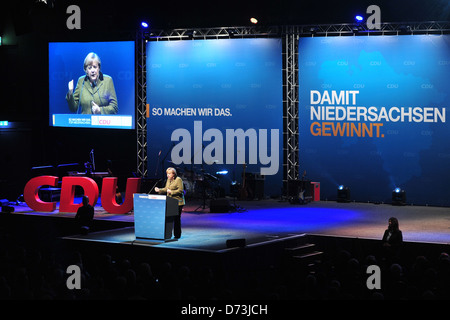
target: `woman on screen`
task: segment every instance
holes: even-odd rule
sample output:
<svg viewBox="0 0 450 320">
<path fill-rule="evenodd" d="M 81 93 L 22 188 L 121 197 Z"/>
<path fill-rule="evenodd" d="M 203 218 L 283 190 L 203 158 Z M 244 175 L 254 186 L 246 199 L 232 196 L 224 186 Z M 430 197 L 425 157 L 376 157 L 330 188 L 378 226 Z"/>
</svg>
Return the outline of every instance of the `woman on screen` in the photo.
<svg viewBox="0 0 450 320">
<path fill-rule="evenodd" d="M 83 114 L 118 114 L 118 106 L 116 94 L 112 78 L 109 76 L 101 72 L 101 61 L 99 57 L 96 53 L 92 52 L 85 57 L 84 66 L 85 75 L 80 77 L 77 82 L 75 90 L 73 80 L 68 83 L 68 92 L 66 96 L 70 111 Z"/>
</svg>

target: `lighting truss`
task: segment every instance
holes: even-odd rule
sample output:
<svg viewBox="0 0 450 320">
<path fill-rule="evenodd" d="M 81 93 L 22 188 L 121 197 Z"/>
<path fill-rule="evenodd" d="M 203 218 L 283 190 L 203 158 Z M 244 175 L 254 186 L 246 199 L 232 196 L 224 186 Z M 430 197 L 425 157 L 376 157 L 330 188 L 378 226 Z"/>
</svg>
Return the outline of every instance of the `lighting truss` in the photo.
<svg viewBox="0 0 450 320">
<path fill-rule="evenodd" d="M 411 34 L 442 34 L 450 32 L 450 21 L 432 21 L 430 22 L 405 22 L 381 23 L 379 29 L 369 29 L 366 24 L 362 23 L 342 24 L 318 24 L 293 26 L 294 32 L 300 36 L 334 36 L 357 35 L 397 35 L 406 33 Z"/>
<path fill-rule="evenodd" d="M 299 155 L 298 151 L 299 141 L 298 142 L 299 134 L 298 97 L 298 37 L 293 27 L 286 27 L 283 31 L 283 117 L 283 153 L 284 157 L 283 168 L 283 176 L 284 194 L 289 195 L 289 185 L 288 181 L 299 179 Z"/>
<path fill-rule="evenodd" d="M 248 27 L 227 27 L 205 28 L 178 29 L 162 30 L 153 30 L 145 33 L 145 39 L 150 41 L 191 40 L 195 39 L 199 40 L 231 38 L 274 37 L 280 37 L 280 27 L 268 27 L 250 26 Z"/>
<path fill-rule="evenodd" d="M 147 93 L 146 86 L 147 88 L 146 73 L 146 46 L 142 32 L 138 32 L 136 39 L 136 53 L 137 69 L 136 67 L 137 89 L 136 103 L 137 109 L 136 129 L 137 133 L 137 175 L 140 177 L 147 177 L 147 103 L 146 105 L 147 97 Z"/>
</svg>

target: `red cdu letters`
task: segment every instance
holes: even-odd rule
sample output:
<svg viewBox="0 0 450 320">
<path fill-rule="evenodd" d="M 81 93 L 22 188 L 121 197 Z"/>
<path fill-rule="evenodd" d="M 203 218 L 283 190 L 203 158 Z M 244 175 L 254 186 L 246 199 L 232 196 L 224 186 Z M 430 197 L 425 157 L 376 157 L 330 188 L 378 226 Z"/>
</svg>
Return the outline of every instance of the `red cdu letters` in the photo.
<svg viewBox="0 0 450 320">
<path fill-rule="evenodd" d="M 133 193 L 139 192 L 141 179 L 139 178 L 128 178 L 126 188 L 126 194 L 124 202 L 121 205 L 117 204 L 115 196 L 116 194 L 117 178 L 113 177 L 108 178 L 104 178 L 102 184 L 102 189 L 101 200 L 102 206 L 107 212 L 117 214 L 124 214 L 132 210 L 133 206 Z"/>
<path fill-rule="evenodd" d="M 78 208 L 83 204 L 74 204 L 75 190 L 76 186 L 82 187 L 85 195 L 89 196 L 90 204 L 94 206 L 98 200 L 99 194 L 99 190 L 98 186 L 94 180 L 88 177 L 63 177 L 61 191 L 59 212 L 76 212 Z M 115 198 L 117 182 L 117 177 L 103 178 L 102 194 L 101 199 L 103 208 L 109 213 L 122 214 L 129 212 L 133 209 L 133 194 L 139 192 L 140 188 L 141 178 L 127 178 L 125 202 L 121 205 L 117 204 Z M 39 189 L 43 186 L 51 186 L 56 187 L 58 183 L 58 177 L 52 176 L 40 176 L 31 179 L 26 185 L 24 191 L 24 200 L 33 211 L 50 212 L 56 210 L 56 202 L 44 202 L 39 197 Z"/>
</svg>

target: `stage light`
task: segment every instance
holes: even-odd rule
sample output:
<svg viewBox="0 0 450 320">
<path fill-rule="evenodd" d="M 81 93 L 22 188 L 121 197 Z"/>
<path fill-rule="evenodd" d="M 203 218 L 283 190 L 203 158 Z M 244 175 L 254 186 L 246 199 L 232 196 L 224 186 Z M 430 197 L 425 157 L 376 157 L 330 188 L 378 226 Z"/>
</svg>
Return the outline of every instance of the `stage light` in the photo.
<svg viewBox="0 0 450 320">
<path fill-rule="evenodd" d="M 9 122 L 7 121 L 0 121 L 0 127 L 8 127 L 9 126 Z"/>
<path fill-rule="evenodd" d="M 337 202 L 350 202 L 350 188 L 343 185 L 341 185 L 338 187 L 337 194 Z"/>
<path fill-rule="evenodd" d="M 360 23 L 365 19 L 360 15 L 356 15 L 355 18 L 355 20 L 359 23 Z"/>
<path fill-rule="evenodd" d="M 193 39 L 195 36 L 197 32 L 196 30 L 186 30 L 185 34 L 189 39 Z"/>
<path fill-rule="evenodd" d="M 227 170 L 221 170 L 223 171 L 218 171 L 217 170 L 216 175 L 224 175 L 228 174 L 228 171 Z"/>
<path fill-rule="evenodd" d="M 10 204 L 8 200 L 6 199 L 2 199 L 0 200 L 1 212 L 4 213 L 9 213 L 14 212 L 14 207 L 9 205 Z"/>
<path fill-rule="evenodd" d="M 411 26 L 409 25 L 400 25 L 398 28 L 400 33 L 406 34 L 411 32 L 412 30 L 411 31 Z"/>
<path fill-rule="evenodd" d="M 238 34 L 238 33 L 237 29 L 233 28 L 229 28 L 231 29 L 227 29 L 227 34 L 228 32 L 229 36 L 234 36 Z"/>
<path fill-rule="evenodd" d="M 406 192 L 400 188 L 398 187 L 396 187 L 392 192 L 392 205 L 405 205 L 406 203 Z"/>
<path fill-rule="evenodd" d="M 257 24 L 258 22 L 258 20 L 256 18 L 252 17 L 251 19 L 250 17 L 250 22 L 253 24 Z"/>
<path fill-rule="evenodd" d="M 148 26 L 149 26 L 147 22 L 143 21 L 142 23 L 141 21 L 141 26 L 144 28 L 148 28 Z"/>
</svg>

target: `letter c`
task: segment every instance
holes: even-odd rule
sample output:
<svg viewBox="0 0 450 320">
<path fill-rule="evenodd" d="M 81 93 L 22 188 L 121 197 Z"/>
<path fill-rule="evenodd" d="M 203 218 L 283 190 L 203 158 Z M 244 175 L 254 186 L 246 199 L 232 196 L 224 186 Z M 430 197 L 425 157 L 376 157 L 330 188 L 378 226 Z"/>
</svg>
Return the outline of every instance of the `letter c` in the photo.
<svg viewBox="0 0 450 320">
<path fill-rule="evenodd" d="M 56 202 L 45 202 L 39 199 L 39 190 L 41 186 L 47 185 L 51 186 L 56 187 L 58 182 L 58 177 L 54 176 L 39 176 L 29 180 L 24 189 L 24 199 L 26 203 L 32 210 L 36 211 L 47 212 L 53 212 L 56 208 Z"/>
</svg>

